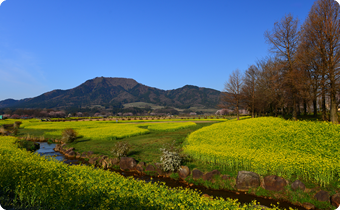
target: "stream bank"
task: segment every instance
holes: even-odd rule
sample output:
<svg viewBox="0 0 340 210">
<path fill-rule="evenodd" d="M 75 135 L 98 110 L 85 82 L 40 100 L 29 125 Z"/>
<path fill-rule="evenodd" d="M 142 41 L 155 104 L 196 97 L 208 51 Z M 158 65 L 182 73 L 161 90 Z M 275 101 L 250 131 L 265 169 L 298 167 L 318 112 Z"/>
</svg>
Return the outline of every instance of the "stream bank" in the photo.
<svg viewBox="0 0 340 210">
<path fill-rule="evenodd" d="M 247 192 L 236 192 L 225 190 L 218 190 L 208 189 L 202 186 L 189 185 L 184 181 L 176 180 L 166 177 L 151 176 L 132 171 L 126 171 L 114 169 L 104 169 L 119 173 L 125 177 L 132 177 L 136 180 L 142 180 L 153 183 L 156 182 L 164 182 L 168 187 L 173 188 L 178 187 L 189 188 L 193 190 L 195 189 L 200 191 L 204 194 L 215 197 L 221 197 L 225 199 L 229 198 L 234 199 L 238 199 L 238 202 L 242 204 L 246 204 L 250 203 L 254 200 L 256 200 L 258 204 L 259 202 L 263 210 L 264 209 L 268 208 L 272 205 L 270 204 L 275 205 L 282 209 L 289 209 L 289 207 L 300 210 L 304 210 L 307 209 L 300 206 L 294 205 L 286 201 L 275 200 L 256 196 L 255 195 L 247 194 Z M 56 159 L 70 165 L 76 165 L 80 164 L 89 165 L 89 163 L 83 160 L 75 158 L 67 158 L 66 156 L 59 152 L 54 151 L 56 144 L 50 144 L 46 142 L 35 142 L 40 144 L 40 148 L 35 152 L 43 156 L 52 156 Z M 279 205 L 276 203 L 279 202 Z"/>
</svg>

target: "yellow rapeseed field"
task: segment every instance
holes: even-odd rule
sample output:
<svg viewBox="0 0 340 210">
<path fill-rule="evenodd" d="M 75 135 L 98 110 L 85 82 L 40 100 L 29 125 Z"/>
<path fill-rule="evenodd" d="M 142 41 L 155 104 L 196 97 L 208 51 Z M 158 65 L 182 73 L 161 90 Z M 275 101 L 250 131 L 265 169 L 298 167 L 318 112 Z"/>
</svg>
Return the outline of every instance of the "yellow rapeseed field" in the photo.
<svg viewBox="0 0 340 210">
<path fill-rule="evenodd" d="M 285 178 L 289 178 L 294 174 L 305 179 L 324 185 L 329 184 L 331 180 L 335 180 L 340 177 L 340 162 L 338 158 L 340 157 L 340 127 L 329 123 L 323 122 L 287 121 L 279 118 L 269 117 L 248 119 L 237 121 L 231 121 L 215 124 L 198 130 L 190 134 L 185 143 L 184 151 L 195 158 L 234 170 L 248 170 L 253 171 L 262 175 L 269 174 L 275 174 Z"/>
<path fill-rule="evenodd" d="M 192 122 L 165 123 L 140 123 L 132 124 L 120 123 L 105 121 L 77 121 L 72 122 L 37 122 L 29 124 L 24 124 L 22 127 L 26 129 L 52 130 L 56 131 L 46 131 L 45 134 L 48 135 L 61 135 L 63 129 L 72 128 L 76 130 L 78 134 L 84 136 L 82 137 L 89 138 L 95 140 L 109 140 L 117 138 L 121 138 L 139 135 L 150 133 L 150 130 L 169 131 L 195 126 L 196 124 Z M 140 128 L 139 126 L 148 126 L 148 129 L 144 128 Z"/>
<path fill-rule="evenodd" d="M 143 124 L 143 126 L 145 126 L 147 125 L 149 130 L 166 131 L 172 131 L 185 128 L 188 128 L 196 125 L 196 123 L 192 122 L 185 122 L 181 123 L 155 123 Z"/>
<path fill-rule="evenodd" d="M 36 153 L 32 153 L 21 149 L 16 148 L 14 137 L 0 137 L 0 187 L 6 194 L 14 193 L 16 201 L 20 201 L 24 205 L 28 207 L 39 207 L 43 209 L 69 210 L 78 209 L 98 209 L 102 210 L 121 209 L 223 209 L 256 209 L 245 205 L 241 205 L 235 200 L 215 199 L 211 201 L 207 198 L 203 198 L 199 192 L 188 189 L 170 189 L 166 186 L 162 184 L 153 184 L 142 181 L 137 181 L 132 178 L 125 178 L 117 173 L 82 165 L 70 166 L 56 160 L 46 158 Z"/>
</svg>

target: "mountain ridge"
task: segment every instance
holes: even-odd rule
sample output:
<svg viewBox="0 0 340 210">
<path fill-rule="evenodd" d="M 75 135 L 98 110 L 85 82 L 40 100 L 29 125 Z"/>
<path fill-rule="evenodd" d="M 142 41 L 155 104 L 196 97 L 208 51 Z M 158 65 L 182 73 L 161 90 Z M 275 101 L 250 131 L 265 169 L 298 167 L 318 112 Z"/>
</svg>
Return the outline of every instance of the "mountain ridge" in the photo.
<svg viewBox="0 0 340 210">
<path fill-rule="evenodd" d="M 219 101 L 220 91 L 209 88 L 200 87 L 192 85 L 186 85 L 180 88 L 169 90 L 164 90 L 142 84 L 133 79 L 129 78 L 105 77 L 95 77 L 97 78 L 90 79 L 79 85 L 73 88 L 65 90 L 57 89 L 47 92 L 35 97 L 22 99 L 21 100 L 7 99 L 0 101 L 0 108 L 54 108 L 83 107 L 88 107 L 94 105 L 101 105 L 114 106 L 118 104 L 124 104 L 134 102 L 145 102 L 159 105 L 179 108 L 184 107 L 200 105 L 209 108 L 216 108 Z"/>
</svg>

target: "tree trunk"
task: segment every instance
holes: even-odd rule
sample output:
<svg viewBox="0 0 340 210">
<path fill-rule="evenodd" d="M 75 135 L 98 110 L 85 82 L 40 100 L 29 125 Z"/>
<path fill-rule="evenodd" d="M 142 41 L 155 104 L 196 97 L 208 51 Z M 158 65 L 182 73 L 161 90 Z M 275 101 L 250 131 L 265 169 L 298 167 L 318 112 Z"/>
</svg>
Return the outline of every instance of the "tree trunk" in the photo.
<svg viewBox="0 0 340 210">
<path fill-rule="evenodd" d="M 317 98 L 313 99 L 313 107 L 314 117 L 317 117 L 317 99 L 315 99 Z"/>
<path fill-rule="evenodd" d="M 307 113 L 307 103 L 305 98 L 303 102 L 304 110 L 304 114 L 306 117 Z"/>
<path fill-rule="evenodd" d="M 275 108 L 275 117 L 279 116 L 278 115 L 278 108 L 276 103 Z"/>
<path fill-rule="evenodd" d="M 237 120 L 239 120 L 239 101 L 237 99 L 237 105 L 236 109 L 237 115 Z"/>
<path fill-rule="evenodd" d="M 294 120 L 297 120 L 297 105 L 295 97 L 294 97 L 293 101 L 293 105 L 292 116 Z"/>
<path fill-rule="evenodd" d="M 326 105 L 325 100 L 325 93 L 323 90 L 322 95 L 322 100 L 321 98 L 322 102 L 322 119 L 325 121 L 327 121 Z"/>
<path fill-rule="evenodd" d="M 254 118 L 255 117 L 254 108 L 254 103 L 252 103 L 252 107 L 251 114 L 252 116 L 250 117 Z"/>
<path fill-rule="evenodd" d="M 336 88 L 332 88 L 331 93 L 330 99 L 331 99 L 330 116 L 330 120 L 333 124 L 337 124 L 338 122 L 337 108 L 336 95 L 336 91 L 334 89 Z"/>
</svg>

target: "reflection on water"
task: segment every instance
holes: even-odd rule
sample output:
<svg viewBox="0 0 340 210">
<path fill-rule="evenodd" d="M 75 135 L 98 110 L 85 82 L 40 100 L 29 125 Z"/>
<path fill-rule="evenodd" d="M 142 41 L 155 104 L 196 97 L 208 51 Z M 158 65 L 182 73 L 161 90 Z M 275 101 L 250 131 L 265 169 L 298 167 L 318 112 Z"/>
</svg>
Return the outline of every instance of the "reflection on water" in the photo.
<svg viewBox="0 0 340 210">
<path fill-rule="evenodd" d="M 53 149 L 55 148 L 56 144 L 50 144 L 46 142 L 35 142 L 40 144 L 40 149 L 36 150 L 35 153 L 37 153 L 43 156 L 53 156 L 54 159 L 61 161 L 65 163 L 67 163 L 71 165 L 76 164 L 80 164 L 78 163 L 82 162 L 76 159 L 66 159 L 64 155 L 59 152 L 54 151 Z"/>
</svg>

